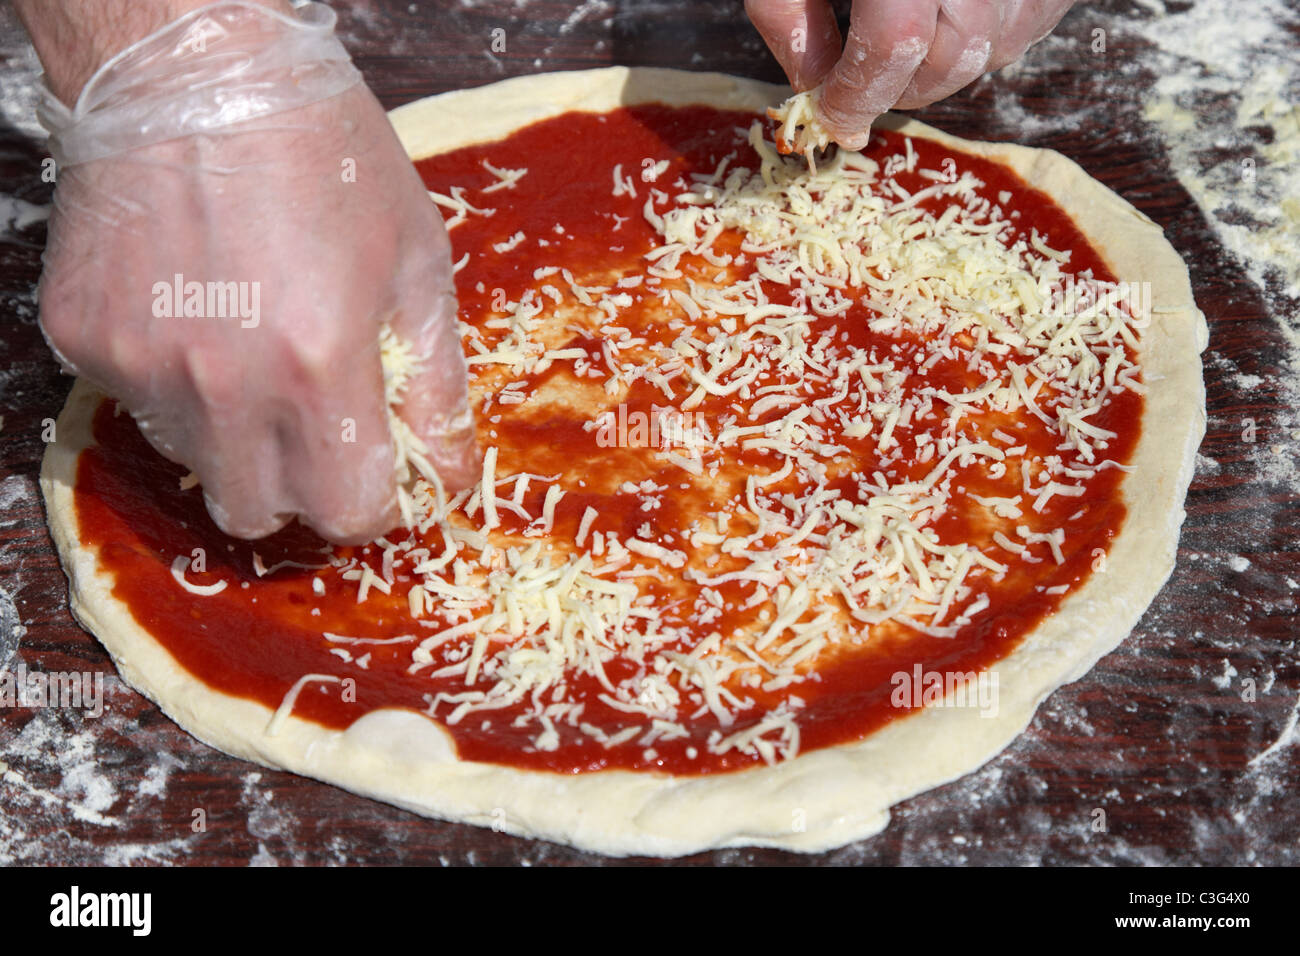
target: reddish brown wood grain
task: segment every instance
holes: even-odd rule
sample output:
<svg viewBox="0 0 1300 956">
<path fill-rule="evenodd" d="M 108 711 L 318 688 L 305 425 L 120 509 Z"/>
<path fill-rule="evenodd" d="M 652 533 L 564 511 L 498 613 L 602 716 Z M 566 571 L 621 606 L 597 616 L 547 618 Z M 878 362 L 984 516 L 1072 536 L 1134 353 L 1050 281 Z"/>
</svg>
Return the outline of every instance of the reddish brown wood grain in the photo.
<svg viewBox="0 0 1300 956">
<path fill-rule="evenodd" d="M 1211 227 L 1170 170 L 1161 136 L 1142 119 L 1141 106 L 1153 77 L 1141 40 L 1116 36 L 1102 57 L 1089 52 L 1087 40 L 1096 24 L 1146 13 L 1124 0 L 1080 6 L 1022 66 L 985 80 L 917 116 L 959 135 L 1055 148 L 1159 222 L 1190 267 L 1195 293 L 1212 326 L 1205 372 L 1210 418 L 1174 577 L 1130 638 L 1086 677 L 1049 697 L 1021 739 L 977 774 L 901 804 L 888 831 L 873 839 L 820 857 L 743 849 L 698 855 L 687 863 L 1224 864 L 1299 862 L 1300 777 L 1294 744 L 1262 768 L 1249 762 L 1282 733 L 1300 690 L 1295 595 L 1300 584 L 1300 509 L 1294 480 L 1269 464 L 1269 453 L 1294 463 L 1297 437 L 1286 432 L 1285 345 L 1266 299 L 1219 244 Z M 0 778 L 0 862 L 538 864 L 600 863 L 601 857 L 479 829 L 430 821 L 293 775 L 262 770 L 196 743 L 146 701 L 111 679 L 106 717 L 0 708 L 0 758 L 11 770 Z M 344 39 L 380 100 L 389 108 L 432 93 L 529 73 L 620 63 L 717 70 L 776 81 L 780 74 L 736 3 L 627 0 L 583 5 L 547 0 L 417 4 L 360 0 L 339 5 Z M 113 670 L 106 654 L 70 617 L 65 583 L 32 487 L 43 451 L 42 420 L 56 416 L 68 389 L 36 327 L 33 295 L 45 229 L 39 225 L 0 239 L 0 586 L 13 596 L 23 625 L 22 656 L 44 670 Z M 51 188 L 40 180 L 41 145 L 0 125 L 0 193 L 45 203 Z M 72 771 L 91 760 L 103 779 L 98 794 L 79 788 Z M 5 50 L 20 43 L 13 23 L 1 20 Z M 1245 678 L 1257 680 L 1256 700 L 1241 699 Z M 1242 441 L 1247 418 L 1256 421 L 1256 443 Z M 504 30 L 505 52 L 492 51 L 493 30 Z M 1105 812 L 1106 832 L 1092 829 L 1098 809 Z M 193 830 L 196 809 L 204 812 L 206 831 Z M 165 789 L 149 784 L 166 772 Z"/>
</svg>

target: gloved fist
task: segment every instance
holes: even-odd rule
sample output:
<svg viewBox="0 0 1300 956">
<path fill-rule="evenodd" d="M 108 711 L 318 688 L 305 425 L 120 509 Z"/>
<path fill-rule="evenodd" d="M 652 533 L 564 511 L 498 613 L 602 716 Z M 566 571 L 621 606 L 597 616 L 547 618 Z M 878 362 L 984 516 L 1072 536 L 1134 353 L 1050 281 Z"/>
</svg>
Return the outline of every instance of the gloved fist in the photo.
<svg viewBox="0 0 1300 956">
<path fill-rule="evenodd" d="M 46 120 L 57 165 L 57 185 L 39 293 L 42 329 L 63 364 L 123 401 L 154 448 L 195 471 L 216 524 L 239 538 L 264 537 L 296 516 L 326 537 L 345 544 L 369 540 L 398 524 L 396 489 L 378 340 L 384 322 L 413 347 L 422 364 L 398 412 L 429 447 L 431 460 L 451 489 L 471 483 L 478 466 L 459 335 L 448 237 L 435 208 L 385 116 L 333 35 L 333 12 L 316 4 L 293 18 L 241 3 L 220 3 L 182 18 L 110 61 L 90 80 L 72 112 L 47 101 Z"/>
<path fill-rule="evenodd" d="M 844 148 L 859 149 L 866 145 L 873 121 L 891 108 L 915 109 L 945 98 L 988 72 L 1015 61 L 1033 44 L 1045 37 L 1068 11 L 1074 0 L 854 0 L 848 37 L 843 45 L 829 0 L 745 0 L 748 13 L 798 92 L 820 87 L 818 118 L 823 128 Z"/>
</svg>

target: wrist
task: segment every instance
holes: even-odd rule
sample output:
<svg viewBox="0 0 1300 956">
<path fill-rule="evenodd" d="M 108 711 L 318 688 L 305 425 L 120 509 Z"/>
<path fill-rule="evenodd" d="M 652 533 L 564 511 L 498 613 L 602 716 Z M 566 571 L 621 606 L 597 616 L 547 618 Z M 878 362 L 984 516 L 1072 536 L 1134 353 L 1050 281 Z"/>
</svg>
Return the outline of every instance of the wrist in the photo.
<svg viewBox="0 0 1300 956">
<path fill-rule="evenodd" d="M 208 4 L 210 0 L 55 0 L 15 0 L 16 10 L 32 41 L 45 73 L 45 81 L 51 92 L 65 105 L 72 106 L 87 81 L 101 65 L 121 51 L 181 16 Z M 290 0 L 249 0 L 285 13 L 291 9 Z"/>
</svg>

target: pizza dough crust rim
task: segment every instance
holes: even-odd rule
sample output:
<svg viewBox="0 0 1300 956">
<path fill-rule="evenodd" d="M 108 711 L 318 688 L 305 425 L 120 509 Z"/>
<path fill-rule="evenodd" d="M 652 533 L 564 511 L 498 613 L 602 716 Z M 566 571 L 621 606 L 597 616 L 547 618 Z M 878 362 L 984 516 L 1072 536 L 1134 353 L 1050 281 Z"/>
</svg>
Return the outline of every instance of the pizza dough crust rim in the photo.
<svg viewBox="0 0 1300 956">
<path fill-rule="evenodd" d="M 886 828 L 890 805 L 971 772 L 1008 746 L 1029 723 L 1038 704 L 1060 685 L 1078 679 L 1130 632 L 1172 572 L 1185 498 L 1206 419 L 1200 356 L 1208 338 L 1205 319 L 1195 304 L 1186 267 L 1155 223 L 1058 153 L 1006 144 L 968 142 L 908 119 L 889 116 L 880 125 L 1003 162 L 1069 212 L 1121 281 L 1151 282 L 1153 310 L 1142 357 L 1148 391 L 1134 471 L 1122 484 L 1130 515 L 1111 547 L 1105 572 L 1095 573 L 996 667 L 999 680 L 998 715 L 984 718 L 975 708 L 928 708 L 893 722 L 863 741 L 810 752 L 773 767 L 692 778 L 622 771 L 567 775 L 458 761 L 449 735 L 430 720 L 410 710 L 379 709 L 340 732 L 291 715 L 273 737 L 265 733 L 273 711 L 262 704 L 220 693 L 184 671 L 111 594 L 111 579 L 79 537 L 73 491 L 79 454 L 91 441 L 91 419 L 102 394 L 78 380 L 57 423 L 58 441 L 48 447 L 40 473 L 50 528 L 69 579 L 72 613 L 109 651 L 122 677 L 192 735 L 218 749 L 269 767 L 290 770 L 427 816 L 480 825 L 611 855 L 675 856 L 724 847 L 757 846 L 816 853 L 873 835 Z M 616 67 L 607 69 L 527 76 L 417 101 L 390 113 L 400 139 L 414 158 L 503 137 L 523 125 L 573 110 L 601 111 L 647 101 L 760 111 L 790 95 L 786 88 L 719 74 Z"/>
</svg>

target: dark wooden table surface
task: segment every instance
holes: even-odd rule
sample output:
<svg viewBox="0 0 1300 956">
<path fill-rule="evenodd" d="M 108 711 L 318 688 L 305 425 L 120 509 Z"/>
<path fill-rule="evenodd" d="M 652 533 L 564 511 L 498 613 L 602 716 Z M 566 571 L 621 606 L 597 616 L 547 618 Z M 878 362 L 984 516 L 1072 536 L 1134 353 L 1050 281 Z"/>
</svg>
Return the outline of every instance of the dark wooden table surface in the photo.
<svg viewBox="0 0 1300 956">
<path fill-rule="evenodd" d="M 1281 278 L 1259 280 L 1260 265 L 1224 239 L 1247 211 L 1203 208 L 1184 186 L 1221 163 L 1249 168 L 1261 178 L 1288 172 L 1285 157 L 1264 158 L 1284 131 L 1264 125 L 1221 136 L 1233 91 L 1183 96 L 1198 120 L 1182 133 L 1151 123 L 1144 110 L 1179 69 L 1195 82 L 1207 69 L 1161 49 L 1161 18 L 1213 14 L 1222 1 L 1103 0 L 1077 8 L 1026 60 L 917 115 L 958 135 L 1057 148 L 1157 220 L 1186 259 L 1212 334 L 1206 361 L 1209 421 L 1173 578 L 1128 640 L 1084 678 L 1049 697 L 1018 742 L 978 772 L 900 805 L 887 832 L 821 857 L 739 849 L 700 855 L 684 862 L 710 864 L 1300 864 L 1300 766 L 1295 725 L 1300 684 L 1296 612 L 1300 581 L 1295 352 L 1297 304 Z M 11 10 L 2 6 L 0 21 L 0 416 L 0 619 L 11 598 L 13 621 L 0 621 L 0 665 L 105 673 L 106 709 L 98 718 L 75 709 L 0 708 L 0 863 L 267 864 L 592 864 L 606 861 L 567 848 L 424 819 L 294 775 L 263 770 L 199 745 L 118 680 L 103 649 L 74 623 L 36 485 L 44 419 L 55 417 L 69 388 L 39 336 L 34 290 L 45 233 L 39 214 L 52 190 L 40 177 L 43 148 L 29 110 L 36 66 Z M 715 70 L 773 80 L 781 77 L 735 1 L 645 0 L 464 0 L 420 3 L 340 0 L 341 34 L 385 106 L 509 76 L 618 63 Z M 1292 21 L 1268 42 L 1293 59 L 1300 57 L 1300 38 Z M 1224 61 L 1229 75 L 1248 76 L 1250 62 Z M 506 51 L 489 49 L 495 29 L 505 30 Z M 1259 0 L 1274 22 L 1284 0 Z M 1275 95 L 1295 105 L 1300 90 L 1283 87 Z M 1224 57 L 1246 55 L 1225 40 Z"/>
</svg>

